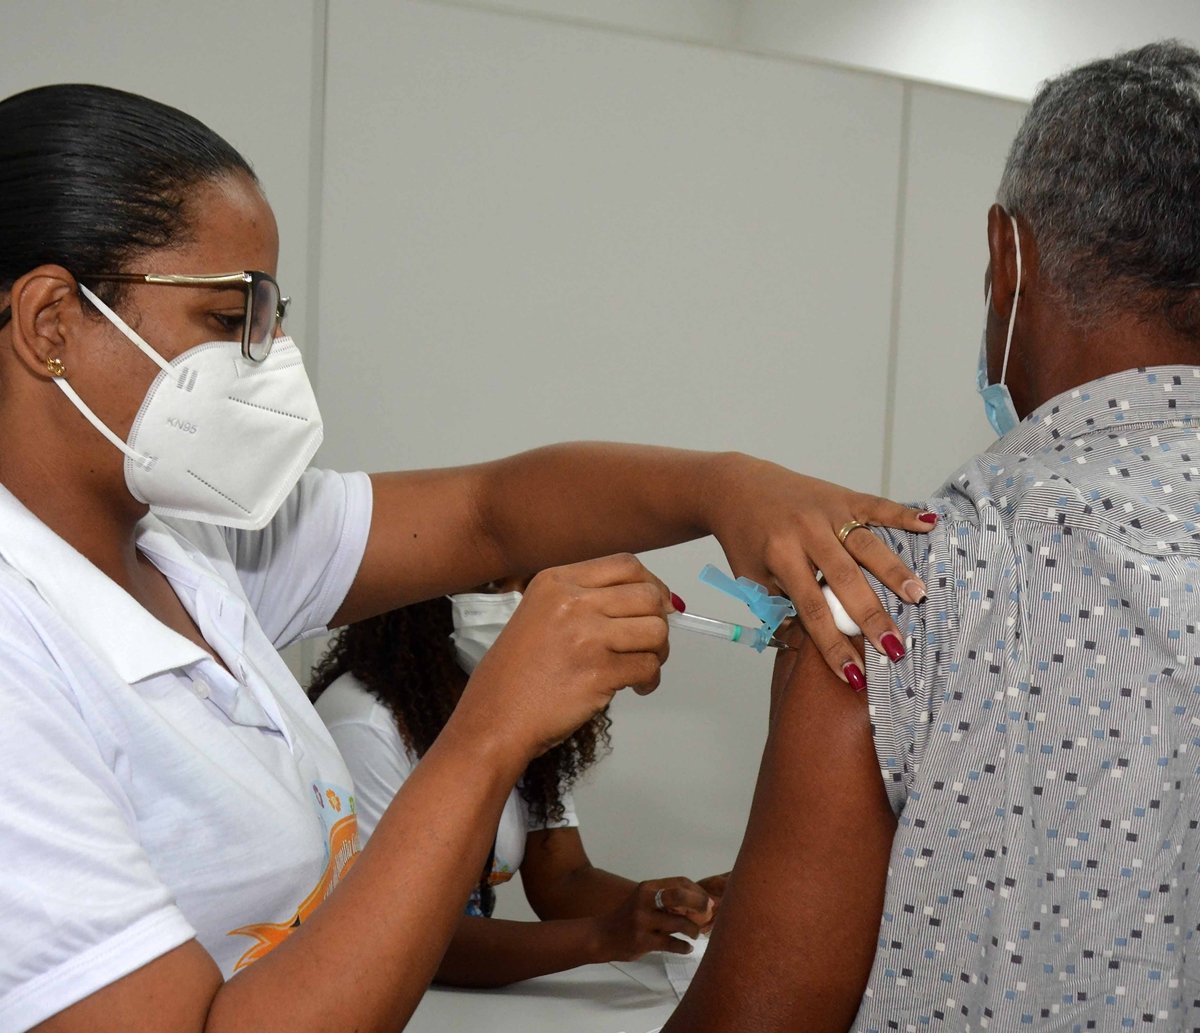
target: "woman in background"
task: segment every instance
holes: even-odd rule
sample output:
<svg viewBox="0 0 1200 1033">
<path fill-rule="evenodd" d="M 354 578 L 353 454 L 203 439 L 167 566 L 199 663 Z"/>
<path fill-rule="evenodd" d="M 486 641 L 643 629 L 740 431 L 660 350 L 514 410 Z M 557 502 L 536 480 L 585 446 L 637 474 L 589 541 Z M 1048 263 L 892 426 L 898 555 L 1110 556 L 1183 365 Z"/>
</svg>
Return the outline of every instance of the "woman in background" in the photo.
<svg viewBox="0 0 1200 1033">
<path fill-rule="evenodd" d="M 456 986 L 495 987 L 589 963 L 634 959 L 654 949 L 687 954 L 692 947 L 672 934 L 698 935 L 710 922 L 725 882 L 721 875 L 696 883 L 680 877 L 638 883 L 592 866 L 581 839 L 570 788 L 610 746 L 607 707 L 562 742 L 531 762 L 505 804 L 492 850 L 434 980 Z M 394 610 L 341 630 L 318 666 L 309 693 L 346 761 L 354 782 L 360 835 L 365 843 L 385 809 L 449 719 L 475 667 L 515 611 L 528 580 L 506 579 L 477 592 L 438 598 Z M 541 922 L 493 920 L 494 887 L 510 880 L 519 869 L 527 900 Z"/>
</svg>

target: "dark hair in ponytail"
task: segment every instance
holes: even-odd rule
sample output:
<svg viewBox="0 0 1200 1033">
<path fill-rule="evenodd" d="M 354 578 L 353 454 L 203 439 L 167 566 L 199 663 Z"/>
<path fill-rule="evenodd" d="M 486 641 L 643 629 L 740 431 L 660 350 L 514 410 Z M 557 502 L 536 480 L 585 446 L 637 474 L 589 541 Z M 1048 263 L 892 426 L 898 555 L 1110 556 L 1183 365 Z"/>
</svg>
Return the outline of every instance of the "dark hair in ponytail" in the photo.
<svg viewBox="0 0 1200 1033">
<path fill-rule="evenodd" d="M 248 163 L 231 145 L 192 116 L 142 96 L 102 86 L 62 84 L 31 89 L 0 101 L 0 292 L 8 292 L 17 278 L 41 264 L 59 264 L 74 273 L 118 271 L 133 254 L 183 241 L 188 231 L 187 195 L 189 188 L 224 175 L 241 174 L 256 179 Z M 0 327 L 10 318 L 6 309 L 0 316 Z"/>
</svg>

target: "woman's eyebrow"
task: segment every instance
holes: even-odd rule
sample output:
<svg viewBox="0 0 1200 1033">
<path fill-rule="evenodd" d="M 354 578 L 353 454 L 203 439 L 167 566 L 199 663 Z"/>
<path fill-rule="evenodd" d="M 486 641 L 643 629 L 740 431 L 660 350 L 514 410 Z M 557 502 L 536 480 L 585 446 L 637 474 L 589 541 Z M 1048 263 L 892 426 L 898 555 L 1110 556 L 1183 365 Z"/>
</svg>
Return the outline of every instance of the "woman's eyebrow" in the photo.
<svg viewBox="0 0 1200 1033">
<path fill-rule="evenodd" d="M 209 299 L 219 298 L 228 295 L 234 295 L 241 301 L 245 296 L 245 287 L 241 285 L 217 286 L 207 286 L 197 285 L 192 290 L 197 297 L 205 297 Z"/>
</svg>

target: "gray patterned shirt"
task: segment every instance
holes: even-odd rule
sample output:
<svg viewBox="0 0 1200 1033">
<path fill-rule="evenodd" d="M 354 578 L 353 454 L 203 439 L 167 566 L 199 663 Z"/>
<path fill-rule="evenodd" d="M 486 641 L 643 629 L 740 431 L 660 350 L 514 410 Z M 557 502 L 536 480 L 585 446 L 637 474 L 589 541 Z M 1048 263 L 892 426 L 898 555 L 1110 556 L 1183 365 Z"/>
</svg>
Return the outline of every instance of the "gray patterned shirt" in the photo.
<svg viewBox="0 0 1200 1033">
<path fill-rule="evenodd" d="M 865 1031 L 982 1030 L 1097 1031 L 1200 1029 L 1200 888 L 1196 881 L 1200 798 L 1200 368 L 1172 366 L 1128 371 L 1091 382 L 1051 400 L 952 477 L 932 501 L 942 519 L 928 537 L 888 531 L 882 535 L 929 584 L 928 600 L 915 608 L 880 590 L 912 644 L 908 656 L 894 667 L 876 653 L 867 655 L 869 693 L 878 759 L 898 820 L 876 959 L 854 1029 Z"/>
</svg>

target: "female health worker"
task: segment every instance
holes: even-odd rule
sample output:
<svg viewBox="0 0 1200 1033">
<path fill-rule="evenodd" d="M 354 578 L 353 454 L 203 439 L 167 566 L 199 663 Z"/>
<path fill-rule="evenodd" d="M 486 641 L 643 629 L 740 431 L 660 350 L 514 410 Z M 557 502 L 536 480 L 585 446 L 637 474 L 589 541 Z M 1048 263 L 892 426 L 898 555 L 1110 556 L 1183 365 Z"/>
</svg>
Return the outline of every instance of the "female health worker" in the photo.
<svg viewBox="0 0 1200 1033">
<path fill-rule="evenodd" d="M 920 514 L 743 456 L 600 444 L 558 445 L 475 467 L 366 476 L 304 469 L 321 439 L 320 418 L 297 347 L 283 334 L 276 221 L 247 162 L 222 139 L 182 111 L 102 87 L 55 85 L 0 101 L 0 658 L 0 837 L 0 1032 L 400 1030 L 429 982 L 485 859 L 504 799 L 530 761 L 600 711 L 622 685 L 652 691 L 667 653 L 668 590 L 629 553 L 714 533 L 737 572 L 790 592 L 828 663 L 852 684 L 863 678 L 852 646 L 836 632 L 811 573 L 819 566 L 871 640 L 886 651 L 900 640 L 856 566 L 862 561 L 895 590 L 916 597 L 922 586 L 872 535 L 854 535 L 847 553 L 836 534 L 852 520 L 927 531 Z M 515 572 L 538 570 L 516 615 L 475 673 L 446 726 L 359 852 L 350 778 L 333 743 L 276 649 L 300 637 Z"/>
</svg>

